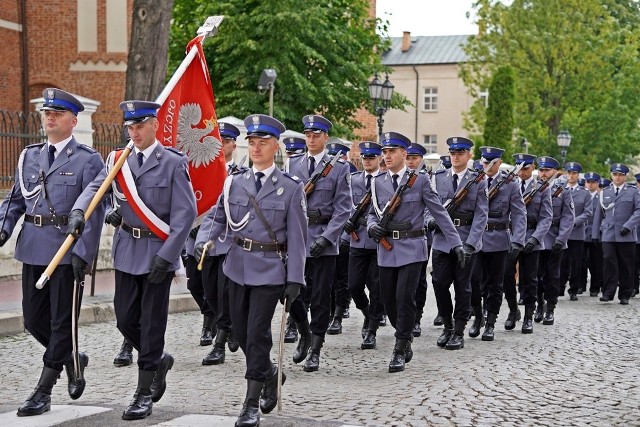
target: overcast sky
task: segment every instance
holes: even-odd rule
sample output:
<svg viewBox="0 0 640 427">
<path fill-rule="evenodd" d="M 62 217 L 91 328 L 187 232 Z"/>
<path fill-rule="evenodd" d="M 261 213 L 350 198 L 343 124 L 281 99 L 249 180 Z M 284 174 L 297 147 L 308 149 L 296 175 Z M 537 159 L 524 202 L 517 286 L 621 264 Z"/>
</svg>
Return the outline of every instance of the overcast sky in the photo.
<svg viewBox="0 0 640 427">
<path fill-rule="evenodd" d="M 472 19 L 466 19 L 466 13 L 472 11 L 471 5 L 474 0 L 377 0 L 376 12 L 379 18 L 390 21 L 389 36 L 394 37 L 402 36 L 403 31 L 410 31 L 412 36 L 475 34 L 478 27 L 472 23 Z"/>
</svg>

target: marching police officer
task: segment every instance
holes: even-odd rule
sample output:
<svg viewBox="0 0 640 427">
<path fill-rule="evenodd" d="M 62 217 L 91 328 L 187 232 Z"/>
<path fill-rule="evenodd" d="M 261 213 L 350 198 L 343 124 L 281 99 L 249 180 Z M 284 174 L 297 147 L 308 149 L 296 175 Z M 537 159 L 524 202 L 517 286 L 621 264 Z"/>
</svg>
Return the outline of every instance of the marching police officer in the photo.
<svg viewBox="0 0 640 427">
<path fill-rule="evenodd" d="M 603 190 L 601 196 L 601 209 L 597 209 L 594 216 L 594 223 L 593 238 L 597 238 L 596 230 L 600 230 L 603 254 L 603 287 L 600 302 L 612 301 L 618 287 L 618 298 L 621 305 L 628 305 L 633 291 L 634 281 L 633 276 L 637 227 L 640 223 L 640 195 L 635 185 L 625 184 L 626 176 L 630 170 L 625 164 L 616 163 L 610 166 L 612 184 Z"/>
<path fill-rule="evenodd" d="M 123 413 L 124 420 L 143 419 L 152 413 L 152 403 L 160 400 L 166 388 L 166 374 L 173 367 L 174 359 L 169 353 L 163 352 L 171 282 L 175 272 L 180 267 L 179 258 L 184 244 L 196 217 L 196 203 L 187 168 L 188 160 L 179 151 L 162 145 L 155 137 L 159 124 L 156 116 L 159 103 L 134 100 L 121 102 L 120 107 L 124 112 L 124 122 L 134 147 L 112 185 L 111 189 L 120 204 L 122 222 L 114 238 L 112 252 L 114 263 L 116 284 L 114 302 L 118 329 L 138 352 L 138 385 L 131 403 Z M 85 211 L 113 165 L 122 152 L 118 150 L 109 154 L 106 167 L 86 189 L 74 204 L 72 213 L 80 213 L 70 218 L 68 233 L 82 232 Z M 99 229 L 88 234 L 99 234 Z"/>
<path fill-rule="evenodd" d="M 635 270 L 634 271 L 634 289 L 630 298 L 634 297 L 640 293 L 640 232 L 636 231 L 637 234 L 636 243 Z M 635 175 L 637 189 L 640 191 L 640 173 Z"/>
<path fill-rule="evenodd" d="M 522 288 L 522 295 L 527 316 L 522 326 L 522 333 L 532 333 L 533 329 L 530 317 L 533 313 L 533 305 L 536 301 L 536 294 L 538 285 L 538 274 L 539 254 L 543 246 L 543 241 L 550 228 L 553 214 L 551 203 L 550 190 L 547 183 L 534 180 L 533 176 L 535 155 L 519 153 L 514 155 L 515 164 L 524 164 L 519 172 L 518 184 L 525 203 L 527 214 L 527 227 L 525 245 L 522 251 L 516 260 L 507 262 L 504 278 L 504 295 L 510 310 L 504 325 L 506 330 L 513 330 L 521 316 L 518 306 L 515 278 L 516 263 L 519 263 L 519 282 Z M 541 303 L 539 309 L 543 310 Z"/>
<path fill-rule="evenodd" d="M 432 219 L 441 229 L 442 236 L 454 250 L 461 268 L 464 269 L 467 259 L 457 232 L 430 183 L 427 175 L 409 171 L 406 165 L 406 151 L 412 142 L 403 135 L 395 132 L 386 132 L 382 136 L 383 157 L 389 171 L 376 176 L 371 185 L 372 193 L 372 201 L 367 223 L 368 234 L 378 242 L 378 260 L 382 301 L 392 326 L 396 329 L 394 350 L 389 366 L 389 372 L 402 372 L 413 355 L 411 344 L 416 309 L 415 296 L 420 270 L 428 256 L 425 235 L 425 208 L 428 208 Z M 388 207 L 394 196 L 401 196 L 399 204 L 394 214 L 390 216 Z"/>
<path fill-rule="evenodd" d="M 330 320 L 330 310 L 331 288 L 338 252 L 338 240 L 351 209 L 350 182 L 349 166 L 341 159 L 331 164 L 331 159 L 325 152 L 328 136 L 332 123 L 321 115 L 308 115 L 302 118 L 308 153 L 290 158 L 290 174 L 307 183 L 307 191 L 308 241 L 305 277 L 310 295 L 311 323 L 308 322 L 306 309 L 300 296 L 292 303 L 291 314 L 296 323 L 301 336 L 293 356 L 294 363 L 299 363 L 306 358 L 303 368 L 306 372 L 318 371 L 319 366 L 320 352 Z"/>
<path fill-rule="evenodd" d="M 485 295 L 486 326 L 482 336 L 482 341 L 493 341 L 495 323 L 498 316 L 503 296 L 503 283 L 505 268 L 508 259 L 515 261 L 523 247 L 526 233 L 526 210 L 518 183 L 513 179 L 509 181 L 507 172 L 500 172 L 501 159 L 504 149 L 486 146 L 480 148 L 483 163 L 488 165 L 493 159 L 498 159 L 487 172 L 487 195 L 489 199 L 488 221 L 482 237 L 482 250 L 478 252 L 471 278 L 472 289 L 471 304 L 474 315 L 474 321 L 469 330 L 469 337 L 477 337 L 483 324 L 482 301 L 481 297 Z"/>
<path fill-rule="evenodd" d="M 471 258 L 465 269 L 457 268 L 449 239 L 445 239 L 442 231 L 435 228 L 433 243 L 433 263 L 432 278 L 439 315 L 443 318 L 444 330 L 436 342 L 439 347 L 454 350 L 464 348 L 464 331 L 470 315 L 471 293 L 470 277 L 476 253 L 482 248 L 482 235 L 487 224 L 488 204 L 485 179 L 477 182 L 478 172 L 467 168 L 467 164 L 471 157 L 472 140 L 462 137 L 452 137 L 447 139 L 452 165 L 450 169 L 437 171 L 433 176 L 434 186 L 443 203 L 449 204 L 460 199 L 458 206 L 448 210 L 460 238 L 464 243 L 464 252 Z M 455 310 L 452 302 L 450 288 L 452 283 L 454 287 L 455 297 Z M 434 229 L 434 224 L 430 220 L 428 228 Z"/>
<path fill-rule="evenodd" d="M 15 258 L 22 263 L 23 314 L 25 327 L 38 342 L 45 347 L 42 373 L 34 391 L 18 409 L 17 416 L 38 415 L 50 410 L 52 388 L 64 366 L 68 377 L 68 391 L 71 399 L 77 399 L 83 394 L 85 382 L 75 376 L 72 358 L 72 303 L 74 297 L 74 280 L 84 283 L 84 270 L 96 255 L 105 208 L 99 204 L 93 218 L 87 224 L 87 229 L 97 230 L 97 234 L 77 239 L 71 252 L 66 254 L 42 290 L 36 289 L 35 284 L 65 239 L 65 232 L 73 202 L 101 170 L 104 164 L 99 154 L 95 150 L 77 142 L 72 133 L 78 121 L 77 114 L 85 109 L 81 102 L 72 95 L 55 87 L 43 90 L 43 126 L 48 142 L 28 146 L 21 152 L 14 186 L 0 207 L 0 246 L 4 245 L 10 237 L 19 218 L 25 216 L 15 250 Z M 81 372 L 87 366 L 89 357 L 81 352 L 79 356 Z M 83 286 L 78 286 L 81 300 Z"/>
<path fill-rule="evenodd" d="M 223 193 L 218 202 L 204 220 L 198 235 L 195 253 L 201 255 L 206 241 L 215 241 L 227 228 L 231 230 L 233 243 L 224 262 L 224 273 L 230 279 L 229 296 L 233 327 L 246 358 L 247 395 L 235 426 L 257 426 L 260 422 L 259 412 L 268 413 L 275 408 L 277 401 L 277 380 L 278 368 L 271 362 L 270 351 L 272 346 L 271 323 L 278 300 L 288 305 L 295 299 L 304 283 L 305 255 L 307 245 L 306 202 L 301 182 L 276 168 L 274 157 L 279 148 L 278 138 L 285 129 L 280 122 L 269 116 L 257 114 L 248 116 L 245 120 L 247 132 L 249 155 L 254 165 L 248 170 L 231 175 L 225 181 Z"/>
<path fill-rule="evenodd" d="M 442 155 L 441 157 L 440 155 L 441 164 L 444 169 L 450 169 L 451 167 L 451 157 L 448 155 Z M 441 326 L 443 325 L 442 316 L 438 313 L 434 319 L 433 324 L 435 326 Z M 432 243 L 433 234 L 433 231 L 429 230 L 428 231 L 428 238 L 429 236 Z"/>
<path fill-rule="evenodd" d="M 593 239 L 593 216 L 585 223 L 585 262 L 581 274 L 581 287 L 586 290 L 587 278 L 587 269 L 590 274 L 590 279 L 589 292 L 591 297 L 597 297 L 602 286 L 602 249 L 600 241 L 600 233 L 598 232 L 598 239 Z M 584 174 L 585 182 L 585 187 L 588 191 L 591 197 L 590 201 L 593 214 L 600 208 L 600 196 L 598 186 L 600 175 L 593 172 L 588 172 Z"/>
</svg>

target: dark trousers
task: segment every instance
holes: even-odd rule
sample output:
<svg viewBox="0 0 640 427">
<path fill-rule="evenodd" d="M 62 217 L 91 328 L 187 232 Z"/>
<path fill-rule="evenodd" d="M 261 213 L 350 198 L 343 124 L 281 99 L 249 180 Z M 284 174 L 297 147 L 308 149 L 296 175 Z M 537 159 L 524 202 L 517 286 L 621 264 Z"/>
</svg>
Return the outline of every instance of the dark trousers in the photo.
<svg viewBox="0 0 640 427">
<path fill-rule="evenodd" d="M 200 309 L 202 314 L 212 317 L 214 316 L 214 312 L 206 301 L 204 287 L 203 285 L 202 272 L 197 269 L 197 265 L 199 261 L 195 259 L 195 257 L 191 255 L 187 255 L 186 260 L 185 267 L 188 280 L 187 281 L 187 288 Z M 204 270 L 204 263 L 203 268 Z"/>
<path fill-rule="evenodd" d="M 471 306 L 480 306 L 482 303 L 482 297 L 486 295 L 486 301 L 485 308 L 489 313 L 499 314 L 503 296 L 503 284 L 508 251 L 488 252 L 480 251 L 477 255 L 471 277 Z"/>
<path fill-rule="evenodd" d="M 519 262 L 519 285 L 521 288 L 521 294 L 524 304 L 532 304 L 536 302 L 536 293 L 539 285 L 537 273 L 538 269 L 540 251 L 534 251 L 528 254 L 521 253 L 516 261 L 509 260 L 505 264 L 505 269 L 503 285 L 504 295 L 506 300 L 516 301 L 517 297 L 515 280 L 516 262 Z"/>
<path fill-rule="evenodd" d="M 270 353 L 273 344 L 272 339 L 271 324 L 278 301 L 283 289 L 283 285 L 246 286 L 230 281 L 229 287 L 230 309 L 231 318 L 234 326 L 234 334 L 246 358 L 246 369 L 245 378 L 261 382 L 272 376 L 272 365 Z"/>
<path fill-rule="evenodd" d="M 640 244 L 636 244 L 635 262 L 634 279 L 634 289 L 636 295 L 640 292 Z"/>
<path fill-rule="evenodd" d="M 545 300 L 548 303 L 555 305 L 556 304 L 560 289 L 560 268 L 562 257 L 562 252 L 555 254 L 553 254 L 551 250 L 541 250 L 538 266 L 538 278 L 537 297 L 539 301 Z"/>
<path fill-rule="evenodd" d="M 598 293 L 602 290 L 603 274 L 602 268 L 603 266 L 602 244 L 600 242 L 596 243 L 592 242 L 585 242 L 585 257 L 587 264 L 583 276 L 585 285 L 586 287 L 587 273 L 587 268 L 590 274 L 590 280 L 589 291 L 592 293 Z"/>
<path fill-rule="evenodd" d="M 331 312 L 334 313 L 336 306 L 345 309 L 349 307 L 350 301 L 350 295 L 348 286 L 349 268 L 349 244 L 344 244 L 342 241 L 339 246 L 339 253 L 336 259 L 336 264 L 335 271 L 332 283 L 331 302 Z"/>
<path fill-rule="evenodd" d="M 635 252 L 636 246 L 635 242 L 625 242 L 621 243 L 611 242 L 602 242 L 603 258 L 603 297 L 613 298 L 616 292 L 616 289 L 619 285 L 618 296 L 619 299 L 630 299 L 634 284 L 633 274 L 635 259 Z"/>
<path fill-rule="evenodd" d="M 146 275 L 133 275 L 115 269 L 115 284 L 114 307 L 116 315 L 117 327 L 125 338 L 138 352 L 138 366 L 140 370 L 149 371 L 154 371 L 158 368 L 164 348 L 164 340 L 167 323 L 170 287 L 173 276 L 173 272 L 167 274 L 161 283 L 149 283 Z"/>
<path fill-rule="evenodd" d="M 232 328 L 232 320 L 230 312 L 230 299 L 229 292 L 231 280 L 224 274 L 223 265 L 226 259 L 226 254 L 218 256 L 217 275 L 217 307 L 216 311 L 217 315 L 216 324 L 219 329 L 230 332 Z"/>
<path fill-rule="evenodd" d="M 417 262 L 398 267 L 379 267 L 381 298 L 390 323 L 396 329 L 395 336 L 398 339 L 411 339 L 416 313 L 415 294 L 418 283 L 419 271 L 423 264 L 422 262 Z"/>
<path fill-rule="evenodd" d="M 309 257 L 306 258 L 305 272 L 305 278 L 307 285 L 306 294 L 310 296 L 310 306 L 311 316 L 310 329 L 313 334 L 324 337 L 330 321 L 330 307 L 331 281 L 333 277 L 336 263 L 336 256 L 322 256 L 317 258 Z M 301 294 L 293 301 L 291 309 L 291 316 L 297 323 L 307 318 L 306 308 L 303 302 L 303 297 Z"/>
<path fill-rule="evenodd" d="M 349 291 L 358 309 L 362 310 L 369 306 L 369 318 L 378 321 L 382 318 L 383 311 L 380 308 L 380 292 L 379 269 L 377 263 L 377 249 L 350 248 L 349 257 L 349 266 L 348 285 Z M 365 291 L 365 286 L 369 292 L 369 299 Z"/>
<path fill-rule="evenodd" d="M 470 276 L 477 254 L 473 254 L 471 260 L 464 269 L 459 269 L 457 265 L 457 258 L 453 252 L 447 253 L 434 249 L 432 256 L 432 281 L 439 315 L 446 319 L 450 318 L 453 314 L 453 318 L 467 321 L 470 316 L 471 290 Z M 455 309 L 451 298 L 450 287 L 453 282 L 455 297 Z"/>
<path fill-rule="evenodd" d="M 584 289 L 581 284 L 580 275 L 580 271 L 584 257 L 584 241 L 578 240 L 569 240 L 567 250 L 563 251 L 566 253 L 568 260 L 570 274 L 569 275 L 569 294 L 576 294 Z M 562 282 L 563 290 L 564 288 L 564 282 Z"/>
<path fill-rule="evenodd" d="M 420 271 L 420 274 L 416 291 L 415 299 L 416 303 L 416 310 L 415 323 L 420 323 L 424 312 L 424 307 L 426 303 L 427 291 L 426 268 L 427 270 L 428 261 L 424 261 Z"/>
<path fill-rule="evenodd" d="M 70 361 L 72 348 L 72 309 L 74 276 L 71 264 L 60 265 L 56 268 L 44 287 L 40 291 L 34 286 L 47 266 L 23 264 L 22 273 L 22 290 L 23 294 L 22 305 L 25 329 L 41 344 L 46 348 L 43 358 L 43 365 L 61 372 L 65 362 Z M 80 287 L 80 301 L 82 296 L 82 287 Z"/>
</svg>

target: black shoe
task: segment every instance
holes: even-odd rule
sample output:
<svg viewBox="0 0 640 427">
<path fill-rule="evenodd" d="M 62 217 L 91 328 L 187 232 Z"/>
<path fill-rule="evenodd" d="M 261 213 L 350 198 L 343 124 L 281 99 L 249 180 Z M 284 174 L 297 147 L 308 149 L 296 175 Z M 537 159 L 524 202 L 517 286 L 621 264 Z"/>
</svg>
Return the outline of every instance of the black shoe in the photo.
<svg viewBox="0 0 640 427">
<path fill-rule="evenodd" d="M 522 324 L 521 331 L 524 334 L 529 334 L 533 333 L 533 325 L 532 318 L 529 318 L 525 317 Z"/>
<path fill-rule="evenodd" d="M 159 401 L 162 397 L 166 389 L 166 376 L 168 372 L 172 367 L 174 363 L 174 358 L 168 353 L 164 352 L 161 358 L 160 364 L 155 373 L 151 387 L 151 396 L 154 403 Z"/>
<path fill-rule="evenodd" d="M 138 420 L 146 418 L 152 414 L 152 397 L 151 393 L 144 393 L 139 390 L 136 390 L 132 401 L 122 415 L 122 420 Z"/>
<path fill-rule="evenodd" d="M 409 363 L 412 359 L 414 354 L 411 346 L 412 340 L 408 340 L 405 349 L 405 363 Z"/>
<path fill-rule="evenodd" d="M 534 313 L 534 317 L 533 318 L 534 322 L 539 323 L 543 320 L 545 308 L 545 303 L 543 302 L 538 302 Z"/>
<path fill-rule="evenodd" d="M 481 306 L 473 306 L 474 320 L 468 332 L 469 336 L 470 337 L 474 338 L 480 335 L 480 331 L 485 322 L 482 314 L 482 310 Z"/>
<path fill-rule="evenodd" d="M 545 313 L 543 321 L 543 325 L 553 325 L 554 323 L 554 310 L 548 308 Z"/>
<path fill-rule="evenodd" d="M 361 335 L 363 339 L 365 338 L 369 330 L 369 321 L 368 317 L 365 317 L 362 327 L 361 331 Z"/>
<path fill-rule="evenodd" d="M 437 346 L 443 348 L 445 348 L 446 345 L 451 338 L 453 336 L 454 332 L 452 327 L 450 328 L 445 327 L 441 335 L 438 337 L 437 342 Z"/>
<path fill-rule="evenodd" d="M 298 337 L 298 331 L 296 327 L 295 323 L 291 317 L 289 316 L 287 320 L 286 328 L 285 331 L 284 342 L 287 343 L 294 343 L 297 341 Z"/>
<path fill-rule="evenodd" d="M 387 317 L 386 315 L 382 315 L 382 317 L 380 321 L 379 322 L 379 326 L 382 327 L 386 326 L 387 324 Z"/>
<path fill-rule="evenodd" d="M 482 335 L 481 340 L 484 341 L 493 341 L 494 339 L 494 324 L 488 323 L 486 323 L 485 329 Z"/>
<path fill-rule="evenodd" d="M 260 397 L 259 403 L 260 409 L 263 414 L 268 414 L 276 407 L 277 403 L 277 389 L 278 369 L 274 365 L 272 373 L 272 376 L 265 381 Z M 284 372 L 282 374 L 282 384 L 284 384 L 286 380 L 286 376 Z"/>
<path fill-rule="evenodd" d="M 44 367 L 37 385 L 33 392 L 25 402 L 18 408 L 17 415 L 18 417 L 39 415 L 50 410 L 51 400 L 51 391 L 58 378 L 59 372 L 51 368 Z"/>
<path fill-rule="evenodd" d="M 350 316 L 350 312 L 348 307 L 345 309 L 344 310 L 342 316 L 343 319 L 349 318 Z"/>
<path fill-rule="evenodd" d="M 569 293 L 569 300 L 572 301 L 578 301 L 578 298 L 576 294 L 571 293 L 570 295 Z"/>
<path fill-rule="evenodd" d="M 603 302 L 608 302 L 613 301 L 613 298 L 607 297 L 603 295 L 603 296 L 598 299 Z"/>
<path fill-rule="evenodd" d="M 520 310 L 516 308 L 516 310 L 510 310 L 510 311 L 506 320 L 504 326 L 506 330 L 512 330 L 516 327 L 516 322 L 520 320 L 521 318 L 521 314 Z"/>
<path fill-rule="evenodd" d="M 590 292 L 590 297 L 596 297 L 600 294 L 597 292 Z"/>
<path fill-rule="evenodd" d="M 293 354 L 293 362 L 297 364 L 303 361 L 307 357 L 311 344 L 312 339 L 308 321 L 306 320 L 297 326 L 300 333 L 298 344 Z"/>
<path fill-rule="evenodd" d="M 464 346 L 464 341 L 463 330 L 462 333 L 458 332 L 454 332 L 453 334 L 446 344 L 444 348 L 448 350 L 455 350 L 462 349 Z"/>
<path fill-rule="evenodd" d="M 441 326 L 443 325 L 443 321 L 442 317 L 438 314 L 434 319 L 433 324 L 435 326 Z"/>
<path fill-rule="evenodd" d="M 367 332 L 361 344 L 361 349 L 365 350 L 368 349 L 375 349 L 376 347 L 376 335 L 370 331 L 367 331 Z"/>
<path fill-rule="evenodd" d="M 203 321 L 203 325 L 201 333 L 200 342 L 200 346 L 207 346 L 212 344 L 215 333 L 214 334 L 214 329 L 216 328 L 215 324 L 215 320 L 212 316 L 204 315 Z"/>
<path fill-rule="evenodd" d="M 415 337 L 420 337 L 421 335 L 421 326 L 419 322 L 416 322 L 413 329 L 412 334 Z"/>
<path fill-rule="evenodd" d="M 405 367 L 406 359 L 406 349 L 409 342 L 408 340 L 396 339 L 391 361 L 389 363 L 389 372 L 391 373 L 404 371 Z"/>
<path fill-rule="evenodd" d="M 584 288 L 580 288 L 577 293 L 578 295 L 585 294 L 583 293 L 587 290 Z"/>
<path fill-rule="evenodd" d="M 201 364 L 207 366 L 212 365 L 224 364 L 226 355 L 224 344 L 221 346 L 216 343 L 213 347 L 211 351 L 204 357 Z"/>
<path fill-rule="evenodd" d="M 119 352 L 114 359 L 113 362 L 114 365 L 119 367 L 131 365 L 133 361 L 133 357 L 132 352 L 133 348 L 131 344 L 124 338 L 121 348 Z"/>
<path fill-rule="evenodd" d="M 81 379 L 76 377 L 74 369 L 73 362 L 67 362 L 65 365 L 65 369 L 67 374 L 68 380 L 68 392 L 71 399 L 75 400 L 79 398 L 83 393 L 85 388 L 86 382 L 84 378 L 84 369 L 88 364 L 89 358 L 87 354 L 83 353 L 79 353 L 79 365 L 81 376 L 80 374 Z"/>
<path fill-rule="evenodd" d="M 247 399 L 244 403 L 240 414 L 234 425 L 236 427 L 255 427 L 259 426 L 260 422 L 260 413 L 257 401 L 253 401 L 253 399 Z"/>
<path fill-rule="evenodd" d="M 342 316 L 340 316 L 336 315 L 327 329 L 326 333 L 330 335 L 334 335 L 341 334 L 342 332 Z"/>
<path fill-rule="evenodd" d="M 239 343 L 236 339 L 233 332 L 233 328 L 229 334 L 227 342 L 227 345 L 230 351 L 233 353 L 237 352 L 239 348 Z"/>
<path fill-rule="evenodd" d="M 620 304 L 623 305 L 629 305 L 629 299 L 620 299 Z"/>
<path fill-rule="evenodd" d="M 524 305 L 524 303 L 523 298 L 519 298 L 517 304 L 520 305 Z"/>
<path fill-rule="evenodd" d="M 315 335 L 311 335 L 311 349 L 307 358 L 303 366 L 303 370 L 306 372 L 313 372 L 318 371 L 319 367 L 320 350 L 324 341 L 324 336 Z"/>
</svg>

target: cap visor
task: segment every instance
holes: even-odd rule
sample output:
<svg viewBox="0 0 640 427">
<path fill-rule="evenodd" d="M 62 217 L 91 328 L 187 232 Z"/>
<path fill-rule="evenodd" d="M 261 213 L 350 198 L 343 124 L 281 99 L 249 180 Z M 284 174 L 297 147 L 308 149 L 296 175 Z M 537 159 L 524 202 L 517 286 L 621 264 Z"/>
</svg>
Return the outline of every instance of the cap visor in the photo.
<svg viewBox="0 0 640 427">
<path fill-rule="evenodd" d="M 145 117 L 137 118 L 126 120 L 123 122 L 124 126 L 128 126 L 137 123 L 142 123 L 147 121 L 153 116 L 147 116 Z"/>
</svg>

